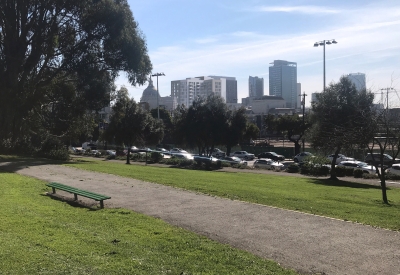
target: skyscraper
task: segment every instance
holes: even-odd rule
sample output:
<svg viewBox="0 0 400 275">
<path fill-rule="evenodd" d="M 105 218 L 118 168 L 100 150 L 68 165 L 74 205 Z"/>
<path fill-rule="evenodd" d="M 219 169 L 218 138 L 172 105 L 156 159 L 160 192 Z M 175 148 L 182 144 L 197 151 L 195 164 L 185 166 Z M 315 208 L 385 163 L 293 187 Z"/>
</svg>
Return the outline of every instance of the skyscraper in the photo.
<svg viewBox="0 0 400 275">
<path fill-rule="evenodd" d="M 255 77 L 249 76 L 249 97 L 251 98 L 260 97 L 264 96 L 264 79 L 256 76 Z"/>
<path fill-rule="evenodd" d="M 347 75 L 347 77 L 355 86 L 358 92 L 359 92 L 362 90 L 366 89 L 366 77 L 364 73 L 351 73 Z"/>
<path fill-rule="evenodd" d="M 274 65 L 269 67 L 269 95 L 279 96 L 285 99 L 287 108 L 300 108 L 300 106 L 297 106 L 298 102 L 297 81 L 297 63 L 280 60 L 273 60 L 275 62 L 269 63 Z"/>
</svg>

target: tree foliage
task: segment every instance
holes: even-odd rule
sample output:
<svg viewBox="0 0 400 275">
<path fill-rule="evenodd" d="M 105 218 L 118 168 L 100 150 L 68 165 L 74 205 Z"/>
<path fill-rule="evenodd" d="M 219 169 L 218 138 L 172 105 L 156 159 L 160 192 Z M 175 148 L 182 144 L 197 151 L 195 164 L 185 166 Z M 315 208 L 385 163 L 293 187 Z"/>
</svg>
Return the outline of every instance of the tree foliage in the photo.
<svg viewBox="0 0 400 275">
<path fill-rule="evenodd" d="M 126 0 L 18 0 L 1 0 L 0 5 L 0 99 L 0 137 L 2 148 L 6 144 L 13 146 L 32 135 L 46 135 L 64 136 L 69 132 L 73 124 L 77 123 L 89 111 L 96 111 L 109 104 L 111 94 L 114 88 L 113 82 L 120 71 L 125 71 L 131 84 L 143 84 L 151 70 L 151 63 L 147 53 L 146 43 L 133 17 Z"/>
<path fill-rule="evenodd" d="M 206 154 L 210 156 L 215 145 L 226 145 L 227 149 L 227 154 L 229 154 L 232 147 L 245 139 L 256 138 L 259 134 L 259 129 L 253 124 L 248 124 L 244 108 L 233 110 L 228 109 L 223 99 L 219 96 L 212 94 L 205 98 L 199 98 L 193 102 L 192 106 L 187 109 L 183 106 L 179 106 L 175 111 L 173 120 L 174 136 L 176 143 L 180 144 L 184 144 L 190 147 L 197 147 L 199 154 Z"/>
<path fill-rule="evenodd" d="M 296 114 L 292 115 L 286 115 L 277 117 L 271 122 L 271 118 L 267 117 L 268 121 L 265 122 L 273 125 L 272 126 L 276 131 L 285 135 L 290 141 L 294 143 L 295 147 L 295 155 L 299 154 L 301 146 L 300 142 L 308 129 L 310 128 L 310 123 L 309 119 L 303 118 Z"/>
<path fill-rule="evenodd" d="M 385 173 L 386 169 L 394 164 L 396 159 L 400 152 L 400 115 L 396 110 L 384 109 L 374 109 L 372 118 L 370 118 L 368 127 L 370 139 L 368 143 L 368 150 L 372 155 L 373 163 L 380 179 L 382 194 L 382 199 L 384 203 L 388 204 L 388 203 Z M 389 154 L 393 160 L 388 163 L 384 164 L 384 154 Z M 375 157 L 374 153 L 378 152 L 380 157 Z"/>
<path fill-rule="evenodd" d="M 373 94 L 365 90 L 359 92 L 347 77 L 341 77 L 339 82 L 330 84 L 324 92 L 317 94 L 317 99 L 312 105 L 312 114 L 311 118 L 313 126 L 312 125 L 310 136 L 313 147 L 323 151 L 333 151 L 335 156 L 332 162 L 331 173 L 331 178 L 336 179 L 334 166 L 336 162 L 336 158 L 342 149 L 350 149 L 355 147 L 362 148 L 366 148 L 370 137 L 369 125 L 373 114 Z"/>
<path fill-rule="evenodd" d="M 109 125 L 104 135 L 105 139 L 109 142 L 115 142 L 115 144 L 124 146 L 130 148 L 134 145 L 142 146 L 148 144 L 157 144 L 163 137 L 163 126 L 162 122 L 152 117 L 151 114 L 141 109 L 139 105 L 132 99 L 127 99 L 121 96 L 120 100 L 117 100 L 113 107 Z M 129 163 L 130 154 L 130 150 L 128 150 L 127 159 L 127 163 Z"/>
</svg>

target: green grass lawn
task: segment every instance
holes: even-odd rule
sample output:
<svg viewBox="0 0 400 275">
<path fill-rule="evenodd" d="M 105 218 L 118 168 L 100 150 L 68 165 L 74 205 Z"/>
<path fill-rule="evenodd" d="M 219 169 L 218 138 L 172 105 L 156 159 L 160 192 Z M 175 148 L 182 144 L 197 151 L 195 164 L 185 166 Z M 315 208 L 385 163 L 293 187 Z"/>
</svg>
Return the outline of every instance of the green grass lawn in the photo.
<svg viewBox="0 0 400 275">
<path fill-rule="evenodd" d="M 179 228 L 171 226 L 160 220 L 142 215 L 126 209 L 108 209 L 96 210 L 75 206 L 44 195 L 48 190 L 44 182 L 12 173 L 5 173 L 0 171 L 0 207 L 1 211 L 0 234 L 0 274 L 147 274 L 298 274 L 293 271 L 283 269 L 278 264 L 255 256 L 249 253 L 223 245 Z M 84 167 L 101 167 L 110 169 L 118 165 L 99 162 L 87 162 Z M 122 170 L 135 167 L 119 165 Z"/>
<path fill-rule="evenodd" d="M 271 175 L 237 172 L 224 172 L 192 170 L 164 167 L 157 167 L 137 165 L 128 165 L 120 163 L 101 160 L 79 159 L 77 161 L 66 165 L 88 170 L 113 174 L 181 188 L 227 198 L 251 202 L 320 215 L 353 221 L 394 230 L 400 230 L 400 188 L 392 188 L 388 190 L 389 205 L 382 203 L 380 186 L 375 186 L 345 181 L 345 179 L 338 181 L 332 181 L 325 179 L 320 179 L 284 176 L 284 172 Z"/>
</svg>

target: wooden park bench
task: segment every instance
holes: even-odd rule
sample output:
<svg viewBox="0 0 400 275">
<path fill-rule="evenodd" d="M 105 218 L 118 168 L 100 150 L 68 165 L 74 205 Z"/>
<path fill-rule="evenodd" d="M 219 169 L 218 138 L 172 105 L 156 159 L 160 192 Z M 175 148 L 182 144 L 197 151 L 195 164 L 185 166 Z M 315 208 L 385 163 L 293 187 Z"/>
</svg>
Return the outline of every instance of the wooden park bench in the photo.
<svg viewBox="0 0 400 275">
<path fill-rule="evenodd" d="M 68 192 L 74 194 L 74 198 L 76 201 L 78 197 L 78 195 L 98 201 L 100 201 L 100 208 L 104 208 L 103 200 L 110 199 L 111 197 L 91 192 L 73 187 L 59 183 L 53 182 L 46 184 L 48 186 L 52 188 L 53 194 L 55 194 L 57 189 Z"/>
</svg>

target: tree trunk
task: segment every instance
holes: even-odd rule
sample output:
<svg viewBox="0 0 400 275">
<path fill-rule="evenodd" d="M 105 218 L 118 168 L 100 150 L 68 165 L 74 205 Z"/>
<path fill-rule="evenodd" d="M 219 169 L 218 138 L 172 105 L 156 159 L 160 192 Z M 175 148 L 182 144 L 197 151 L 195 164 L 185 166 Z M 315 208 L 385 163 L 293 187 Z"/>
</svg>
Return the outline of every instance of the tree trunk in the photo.
<svg viewBox="0 0 400 275">
<path fill-rule="evenodd" d="M 336 150 L 334 154 L 334 155 L 331 165 L 330 178 L 328 179 L 333 180 L 338 180 L 337 175 L 336 177 L 336 172 L 335 168 L 337 157 L 341 149 L 341 146 L 339 146 Z"/>
<path fill-rule="evenodd" d="M 127 153 L 127 157 L 126 164 L 130 164 L 130 147 L 128 147 Z"/>
<path fill-rule="evenodd" d="M 295 146 L 294 148 L 295 150 L 295 155 L 299 154 L 301 150 L 301 144 L 300 146 L 298 139 L 297 141 L 293 141 Z"/>
<path fill-rule="evenodd" d="M 386 188 L 386 184 L 385 179 L 384 172 L 381 172 L 380 175 L 381 186 L 382 194 L 382 199 L 385 204 L 388 204 L 387 193 Z"/>
</svg>

